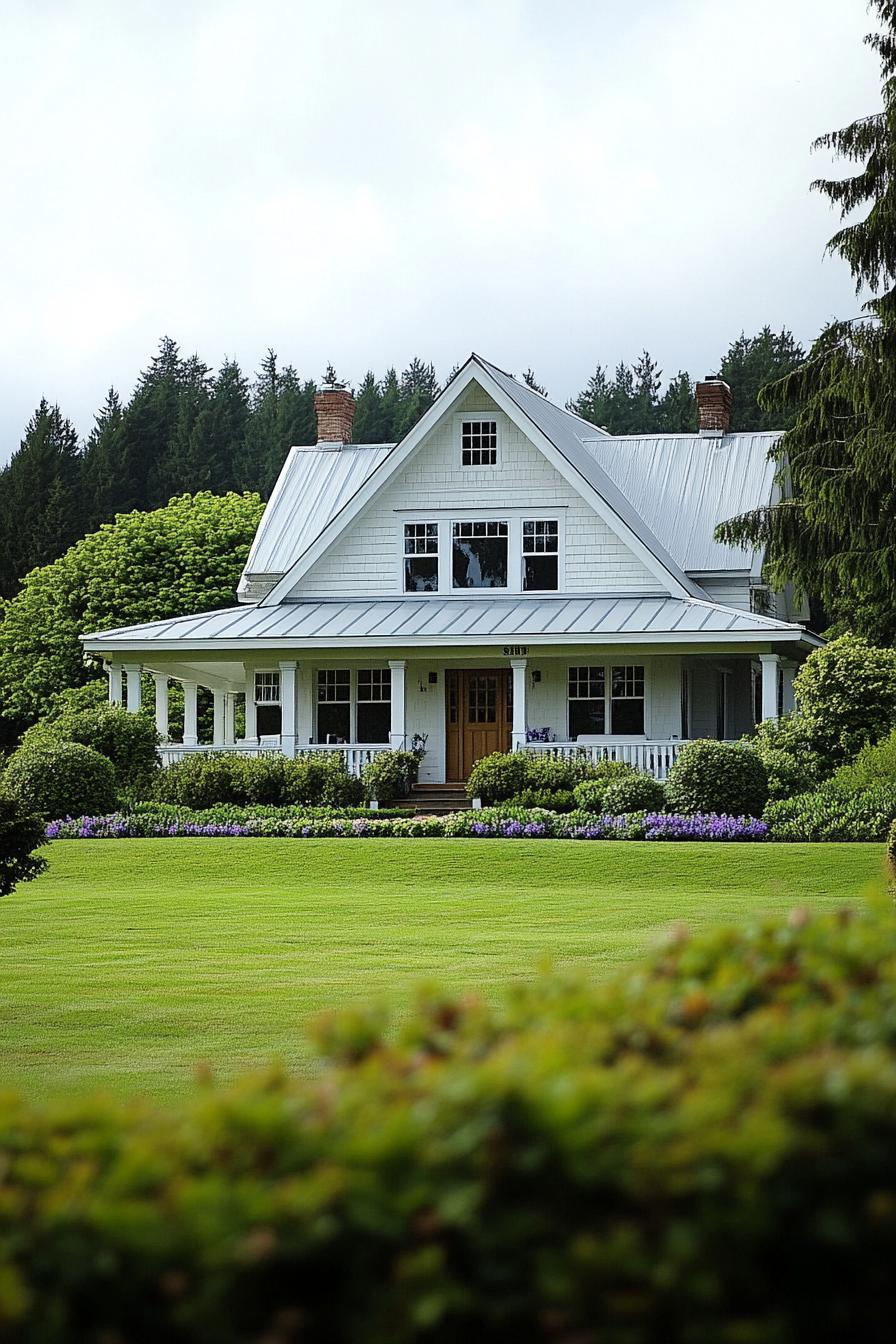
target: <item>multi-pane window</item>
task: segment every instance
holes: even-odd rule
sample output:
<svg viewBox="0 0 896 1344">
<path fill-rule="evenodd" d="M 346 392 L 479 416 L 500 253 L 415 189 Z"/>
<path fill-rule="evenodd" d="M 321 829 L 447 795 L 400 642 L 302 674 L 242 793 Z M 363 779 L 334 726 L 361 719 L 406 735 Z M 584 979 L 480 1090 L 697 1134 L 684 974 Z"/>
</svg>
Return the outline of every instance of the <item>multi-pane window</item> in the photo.
<svg viewBox="0 0 896 1344">
<path fill-rule="evenodd" d="M 351 678 L 349 669 L 320 669 L 317 676 L 317 740 L 322 743 L 333 742 L 346 742 L 350 740 L 351 701 Z"/>
<path fill-rule="evenodd" d="M 281 698 L 281 684 L 279 671 L 261 671 L 255 673 L 255 702 L 259 705 L 279 705 Z"/>
<path fill-rule="evenodd" d="M 497 463 L 497 422 L 493 420 L 475 420 L 462 420 L 461 431 L 461 455 L 462 465 L 466 467 L 491 466 Z"/>
<path fill-rule="evenodd" d="M 391 669 L 374 669 L 359 669 L 357 685 L 357 742 L 362 743 L 387 743 L 390 739 L 391 715 Z"/>
<path fill-rule="evenodd" d="M 522 526 L 523 590 L 554 591 L 558 590 L 558 570 L 559 526 L 557 520 L 524 520 Z"/>
<path fill-rule="evenodd" d="M 452 545 L 452 580 L 454 588 L 505 588 L 507 584 L 508 560 L 508 523 L 500 521 L 453 522 Z"/>
<path fill-rule="evenodd" d="M 645 675 L 643 666 L 624 665 L 612 667 L 611 678 L 611 732 L 618 735 L 629 734 L 643 734 L 644 730 Z"/>
<path fill-rule="evenodd" d="M 438 588 L 438 524 L 433 522 L 404 523 L 404 584 L 406 592 L 436 592 Z"/>
<path fill-rule="evenodd" d="M 606 730 L 606 675 L 604 666 L 572 666 L 568 672 L 568 728 L 570 741 L 581 735 L 603 734 Z"/>
</svg>

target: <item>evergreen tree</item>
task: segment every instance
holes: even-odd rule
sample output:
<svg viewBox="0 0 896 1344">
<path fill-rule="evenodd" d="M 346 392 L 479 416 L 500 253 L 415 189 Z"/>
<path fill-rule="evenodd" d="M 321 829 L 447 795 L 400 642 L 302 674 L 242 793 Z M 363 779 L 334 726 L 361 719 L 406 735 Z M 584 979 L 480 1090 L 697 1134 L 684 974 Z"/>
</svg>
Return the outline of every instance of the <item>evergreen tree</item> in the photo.
<svg viewBox="0 0 896 1344">
<path fill-rule="evenodd" d="M 601 428 L 607 429 L 610 416 L 610 385 L 605 369 L 598 365 L 585 387 L 577 396 L 566 403 L 566 409 Z"/>
<path fill-rule="evenodd" d="M 816 145 L 859 165 L 859 171 L 843 180 L 822 179 L 812 184 L 840 210 L 843 221 L 865 206 L 868 213 L 837 230 L 828 249 L 848 261 L 858 292 L 871 291 L 864 317 L 831 323 L 817 339 L 804 363 L 760 395 L 765 410 L 796 409 L 796 420 L 775 447 L 779 484 L 792 487 L 779 504 L 732 519 L 718 528 L 718 539 L 736 545 L 766 546 L 768 578 L 778 587 L 791 580 L 800 592 L 819 596 L 837 630 L 852 629 L 876 641 L 896 641 L 896 373 L 896 97 L 896 0 L 873 0 L 884 30 L 865 39 L 879 54 L 883 88 L 883 110 L 819 139 Z"/>
<path fill-rule="evenodd" d="M 696 398 L 695 387 L 688 372 L 680 371 L 677 375 L 670 380 L 658 404 L 656 415 L 656 427 L 659 432 L 670 433 L 682 433 L 695 432 L 697 427 Z"/>
<path fill-rule="evenodd" d="M 42 399 L 28 424 L 20 447 L 0 474 L 0 581 L 3 595 L 10 596 L 17 590 L 19 580 L 32 569 L 51 561 L 80 535 L 83 529 L 83 512 L 80 479 L 82 460 L 77 434 L 71 422 L 63 417 L 59 407 Z"/>
<path fill-rule="evenodd" d="M 233 488 L 236 480 L 237 464 L 242 452 L 250 417 L 249 390 L 248 383 L 236 361 L 225 360 L 213 382 L 210 397 L 196 419 L 188 439 L 182 470 L 184 488 L 195 490 L 205 489 L 221 494 Z"/>
<path fill-rule="evenodd" d="M 84 523 L 86 531 L 92 530 L 115 515 L 112 500 L 117 469 L 117 462 L 121 449 L 120 439 L 124 413 L 119 396 L 114 387 L 110 387 L 103 405 L 97 413 L 84 449 L 82 471 L 83 493 L 85 514 Z"/>
<path fill-rule="evenodd" d="M 523 381 L 526 386 L 547 398 L 547 393 L 546 388 L 537 381 L 534 371 L 529 367 L 523 375 Z"/>
<path fill-rule="evenodd" d="M 356 398 L 356 406 L 353 425 L 353 440 L 357 443 L 379 443 L 389 441 L 383 438 L 383 397 L 381 388 L 372 371 L 368 371 L 361 383 Z"/>
<path fill-rule="evenodd" d="M 439 392 L 439 386 L 432 363 L 426 363 L 416 357 L 401 375 L 400 390 L 400 406 L 396 422 L 396 437 L 401 438 L 411 429 L 434 402 Z"/>
<path fill-rule="evenodd" d="M 779 380 L 800 365 L 805 360 L 805 352 L 788 329 L 776 333 L 766 324 L 755 337 L 747 337 L 743 332 L 730 346 L 720 364 L 720 374 L 730 386 L 732 395 L 732 430 L 739 431 L 784 429 L 790 427 L 795 417 L 793 410 L 788 408 L 786 416 L 782 408 L 764 409 L 758 401 L 763 388 Z"/>
<path fill-rule="evenodd" d="M 242 447 L 235 464 L 235 474 L 240 488 L 258 490 L 264 499 L 268 497 L 291 447 L 316 443 L 317 437 L 314 404 L 315 384 L 309 380 L 303 384 L 292 366 L 279 369 L 276 353 L 269 349 L 250 390 L 250 415 Z"/>
<path fill-rule="evenodd" d="M 632 381 L 633 385 L 631 409 L 632 421 L 632 432 L 646 434 L 657 428 L 662 372 L 645 348 L 632 369 Z"/>
<path fill-rule="evenodd" d="M 195 354 L 188 359 L 181 361 L 177 379 L 177 412 L 174 432 L 159 454 L 153 493 L 159 503 L 190 488 L 190 482 L 208 475 L 208 464 L 203 457 L 195 457 L 193 451 L 193 436 L 199 422 L 210 406 L 212 399 L 211 374 L 209 367 Z M 214 451 L 210 444 L 203 442 L 195 445 L 202 452 Z"/>
<path fill-rule="evenodd" d="M 397 373 L 394 367 L 388 369 L 382 384 L 382 443 L 395 443 L 399 437 L 398 426 L 401 405 L 401 390 Z"/>
<path fill-rule="evenodd" d="M 148 369 L 141 373 L 134 395 L 124 413 L 118 439 L 118 450 L 108 480 L 108 507 L 110 515 L 131 509 L 153 507 L 163 501 L 165 470 L 164 465 L 179 424 L 182 362 L 177 344 L 170 337 L 163 337 Z"/>
</svg>

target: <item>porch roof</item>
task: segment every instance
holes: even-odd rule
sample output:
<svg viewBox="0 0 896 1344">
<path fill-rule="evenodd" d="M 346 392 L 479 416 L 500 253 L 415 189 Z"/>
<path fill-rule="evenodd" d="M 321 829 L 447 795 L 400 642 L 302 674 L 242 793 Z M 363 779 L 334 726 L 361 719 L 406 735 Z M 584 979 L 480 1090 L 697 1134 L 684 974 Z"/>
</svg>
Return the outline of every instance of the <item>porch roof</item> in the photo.
<svg viewBox="0 0 896 1344">
<path fill-rule="evenodd" d="M 151 649 L 204 650 L 346 646 L 375 647 L 491 644 L 522 641 L 550 644 L 627 642 L 747 643 L 786 642 L 815 646 L 822 642 L 801 626 L 696 599 L 602 595 L 564 596 L 486 595 L 378 598 L 355 600 L 312 600 L 269 606 L 242 606 L 83 635 L 85 651 L 100 654 Z"/>
</svg>

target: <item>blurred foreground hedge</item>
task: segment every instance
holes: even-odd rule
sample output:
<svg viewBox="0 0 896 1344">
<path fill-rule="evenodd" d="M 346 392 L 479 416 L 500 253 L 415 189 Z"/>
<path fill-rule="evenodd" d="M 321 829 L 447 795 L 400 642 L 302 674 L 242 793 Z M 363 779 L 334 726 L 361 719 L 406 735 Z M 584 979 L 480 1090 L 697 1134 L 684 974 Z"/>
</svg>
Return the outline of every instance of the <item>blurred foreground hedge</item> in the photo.
<svg viewBox="0 0 896 1344">
<path fill-rule="evenodd" d="M 513 989 L 497 1008 L 429 991 L 395 1044 L 384 1046 L 378 1017 L 352 1013 L 322 1021 L 317 1040 L 332 1060 L 315 1082 L 270 1075 L 223 1094 L 210 1087 L 178 1115 L 101 1102 L 42 1109 L 6 1099 L 0 1113 L 0 1338 L 13 1342 L 104 1344 L 127 1341 L 370 1344 L 555 1341 L 559 1344 L 743 1344 L 892 1339 L 896 1284 L 896 928 L 890 909 L 759 925 L 692 938 L 681 932 L 642 965 L 603 985 L 551 975 Z"/>
</svg>

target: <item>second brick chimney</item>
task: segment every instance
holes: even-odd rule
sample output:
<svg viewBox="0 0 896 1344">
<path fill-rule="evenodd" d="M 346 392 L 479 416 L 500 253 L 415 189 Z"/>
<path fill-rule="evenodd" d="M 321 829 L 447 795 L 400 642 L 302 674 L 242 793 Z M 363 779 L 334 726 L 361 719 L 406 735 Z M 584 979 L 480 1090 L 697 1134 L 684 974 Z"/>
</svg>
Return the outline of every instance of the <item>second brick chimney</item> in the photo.
<svg viewBox="0 0 896 1344">
<path fill-rule="evenodd" d="M 355 401 L 351 392 L 341 385 L 327 386 L 315 395 L 314 402 L 318 432 L 318 443 L 338 445 L 351 443 Z"/>
<path fill-rule="evenodd" d="M 731 388 L 718 374 L 708 374 L 705 379 L 696 384 L 696 397 L 698 412 L 698 427 L 701 434 L 715 435 L 729 433 L 731 421 Z"/>
</svg>

